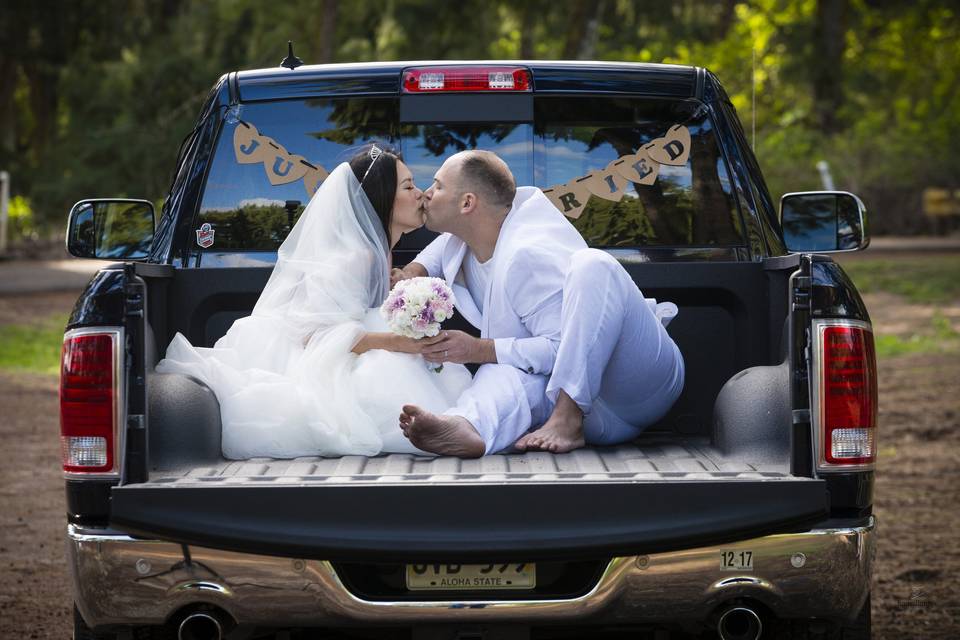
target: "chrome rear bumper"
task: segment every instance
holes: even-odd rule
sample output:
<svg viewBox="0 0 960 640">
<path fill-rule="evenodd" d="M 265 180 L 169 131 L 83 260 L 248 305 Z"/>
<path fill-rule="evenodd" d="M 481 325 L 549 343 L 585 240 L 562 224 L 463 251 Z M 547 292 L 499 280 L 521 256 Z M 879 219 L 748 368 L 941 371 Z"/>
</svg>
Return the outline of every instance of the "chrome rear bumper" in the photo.
<svg viewBox="0 0 960 640">
<path fill-rule="evenodd" d="M 330 562 L 244 554 L 190 546 L 190 565 L 186 565 L 181 545 L 168 542 L 134 539 L 124 535 L 69 526 L 67 548 L 76 603 L 88 626 L 162 624 L 184 606 L 199 603 L 217 604 L 240 623 L 280 627 L 516 622 L 530 624 L 579 621 L 591 624 L 620 624 L 705 619 L 720 605 L 733 598 L 748 597 L 764 603 L 777 617 L 854 619 L 869 592 L 875 537 L 873 516 L 866 527 L 815 529 L 804 533 L 772 535 L 728 544 L 612 559 L 596 585 L 583 596 L 565 600 L 380 602 L 360 599 L 347 590 Z M 753 570 L 722 570 L 721 552 L 752 551 Z"/>
</svg>

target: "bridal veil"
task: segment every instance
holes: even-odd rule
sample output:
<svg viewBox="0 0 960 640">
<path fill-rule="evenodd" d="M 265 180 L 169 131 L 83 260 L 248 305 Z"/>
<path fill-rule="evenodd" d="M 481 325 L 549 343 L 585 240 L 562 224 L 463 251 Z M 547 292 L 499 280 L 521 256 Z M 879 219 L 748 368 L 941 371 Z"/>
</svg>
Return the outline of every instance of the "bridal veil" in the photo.
<svg viewBox="0 0 960 640">
<path fill-rule="evenodd" d="M 212 348 L 194 347 L 178 332 L 156 370 L 160 373 L 182 373 L 199 379 L 212 389 L 220 402 L 223 425 L 223 453 L 230 459 L 244 459 L 257 456 L 288 458 L 304 455 L 373 455 L 381 451 L 383 440 L 375 418 L 368 414 L 356 397 L 357 389 L 351 378 L 355 355 L 350 351 L 363 334 L 367 313 L 382 302 L 389 290 L 388 240 L 374 209 L 349 165 L 343 162 L 322 183 L 278 251 L 278 261 L 250 316 L 237 320 Z"/>
</svg>

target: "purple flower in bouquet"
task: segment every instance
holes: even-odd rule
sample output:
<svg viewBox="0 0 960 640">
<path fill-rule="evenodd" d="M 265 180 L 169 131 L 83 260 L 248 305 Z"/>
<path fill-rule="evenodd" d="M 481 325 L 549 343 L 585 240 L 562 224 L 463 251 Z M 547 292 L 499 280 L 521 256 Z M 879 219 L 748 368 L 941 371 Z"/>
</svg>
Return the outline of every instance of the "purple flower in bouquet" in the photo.
<svg viewBox="0 0 960 640">
<path fill-rule="evenodd" d="M 455 302 L 453 293 L 445 281 L 439 278 L 420 277 L 399 281 L 392 289 L 381 307 L 381 313 L 392 332 L 416 339 L 435 336 L 439 333 L 441 323 L 453 315 Z"/>
</svg>

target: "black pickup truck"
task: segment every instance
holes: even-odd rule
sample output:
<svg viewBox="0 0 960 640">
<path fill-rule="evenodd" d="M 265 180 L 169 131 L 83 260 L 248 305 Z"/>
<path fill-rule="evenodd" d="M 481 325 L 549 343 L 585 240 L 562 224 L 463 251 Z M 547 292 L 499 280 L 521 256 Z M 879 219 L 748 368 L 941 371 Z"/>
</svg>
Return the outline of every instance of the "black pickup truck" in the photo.
<svg viewBox="0 0 960 640">
<path fill-rule="evenodd" d="M 180 151 L 171 188 L 158 217 L 147 200 L 80 200 L 70 213 L 67 244 L 74 256 L 117 260 L 94 276 L 76 304 L 64 337 L 61 379 L 61 435 L 68 510 L 66 534 L 77 638 L 168 637 L 598 638 L 603 637 L 868 638 L 875 525 L 872 504 L 876 448 L 877 387 L 871 323 L 861 298 L 830 252 L 862 249 L 868 244 L 864 206 L 849 192 L 787 193 L 776 210 L 729 98 L 714 75 L 702 68 L 651 64 L 550 62 L 430 63 L 300 66 L 227 73 L 216 83 Z M 222 455 L 219 405 L 211 390 L 188 376 L 158 374 L 153 369 L 178 330 L 195 345 L 211 346 L 235 320 L 249 314 L 276 261 L 276 249 L 326 174 L 369 139 L 399 148 L 423 188 L 446 156 L 468 147 L 494 150 L 508 162 L 520 185 L 539 185 L 593 246 L 607 250 L 623 264 L 645 296 L 676 303 L 680 312 L 668 327 L 687 361 L 684 393 L 669 414 L 632 443 L 567 453 L 508 453 L 467 460 L 394 454 L 369 457 L 227 460 Z M 406 236 L 393 255 L 394 265 L 406 264 L 433 236 L 424 228 Z"/>
</svg>

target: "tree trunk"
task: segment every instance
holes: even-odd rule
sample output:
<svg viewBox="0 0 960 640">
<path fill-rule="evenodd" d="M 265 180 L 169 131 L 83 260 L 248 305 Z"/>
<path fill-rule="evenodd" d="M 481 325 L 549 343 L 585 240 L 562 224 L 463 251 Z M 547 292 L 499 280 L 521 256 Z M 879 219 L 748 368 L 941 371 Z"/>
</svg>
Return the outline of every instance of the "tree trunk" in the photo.
<svg viewBox="0 0 960 640">
<path fill-rule="evenodd" d="M 0 158 L 4 158 L 15 152 L 16 138 L 16 124 L 15 120 L 16 110 L 13 97 L 17 82 L 17 65 L 13 58 L 6 55 L 0 54 Z"/>
<path fill-rule="evenodd" d="M 34 121 L 34 128 L 32 137 L 31 150 L 35 158 L 40 158 L 56 134 L 57 99 L 59 75 L 55 69 L 50 69 L 48 64 L 41 63 L 24 64 L 23 69 L 29 84 L 30 105 Z"/>
<path fill-rule="evenodd" d="M 605 0 L 600 0 L 595 3 L 593 10 L 586 23 L 583 36 L 578 54 L 578 59 L 585 60 L 590 60 L 596 57 L 596 48 L 599 32 L 599 28 L 606 4 Z"/>
<path fill-rule="evenodd" d="M 570 7 L 567 30 L 563 52 L 563 59 L 576 59 L 580 51 L 582 42 L 586 31 L 586 24 L 588 16 L 591 15 L 591 11 L 597 0 L 576 0 L 564 6 Z"/>
<path fill-rule="evenodd" d="M 533 2 L 528 1 L 523 3 L 521 15 L 521 28 L 520 59 L 529 60 L 534 58 L 534 49 L 535 45 L 533 33 L 537 16 L 537 12 Z"/>
<path fill-rule="evenodd" d="M 836 132 L 840 126 L 838 111 L 843 104 L 842 65 L 845 44 L 847 0 L 818 0 L 816 13 L 815 36 L 816 49 L 812 57 L 813 75 L 814 110 L 819 126 L 827 133 Z"/>
<path fill-rule="evenodd" d="M 322 25 L 320 47 L 320 58 L 319 62 L 324 64 L 333 62 L 336 54 L 336 32 L 338 8 L 338 0 L 324 0 L 322 12 Z"/>
<path fill-rule="evenodd" d="M 716 41 L 723 40 L 728 33 L 734 22 L 735 16 L 735 12 L 736 0 L 723 0 L 718 18 L 714 39 Z"/>
</svg>

